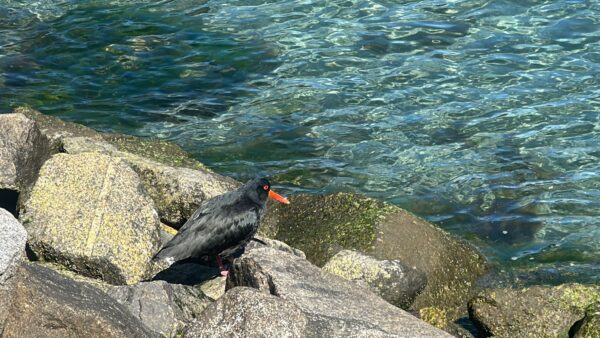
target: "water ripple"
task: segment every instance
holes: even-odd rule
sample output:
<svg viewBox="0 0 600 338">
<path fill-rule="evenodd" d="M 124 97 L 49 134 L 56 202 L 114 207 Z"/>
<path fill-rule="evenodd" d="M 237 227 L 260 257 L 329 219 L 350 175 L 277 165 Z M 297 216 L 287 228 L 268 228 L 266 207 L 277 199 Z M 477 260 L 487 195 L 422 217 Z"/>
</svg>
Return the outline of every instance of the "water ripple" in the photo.
<svg viewBox="0 0 600 338">
<path fill-rule="evenodd" d="M 170 0 L 151 3 L 131 0 L 78 2 L 45 0 L 28 3 L 0 0 L 0 107 L 4 110 L 25 103 L 49 113 L 106 130 L 172 139 L 220 172 L 243 179 L 262 173 L 273 175 L 286 189 L 299 192 L 358 191 L 389 200 L 471 240 L 491 258 L 537 281 L 598 280 L 600 268 L 600 149 L 600 25 L 600 5 L 592 1 L 435 0 L 393 1 L 380 0 L 308 1 L 268 1 Z"/>
</svg>

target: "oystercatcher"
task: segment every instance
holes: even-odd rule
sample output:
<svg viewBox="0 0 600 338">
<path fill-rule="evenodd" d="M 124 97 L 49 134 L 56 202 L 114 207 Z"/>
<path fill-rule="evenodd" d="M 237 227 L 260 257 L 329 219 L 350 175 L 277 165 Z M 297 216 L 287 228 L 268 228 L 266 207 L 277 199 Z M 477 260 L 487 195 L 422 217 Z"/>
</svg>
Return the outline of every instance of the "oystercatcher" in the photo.
<svg viewBox="0 0 600 338">
<path fill-rule="evenodd" d="M 200 206 L 181 228 L 175 236 L 154 256 L 153 260 L 165 260 L 172 263 L 190 258 L 200 258 L 210 256 L 215 256 L 222 276 L 227 276 L 228 272 L 223 265 L 221 258 L 229 258 L 238 256 L 242 253 L 246 245 L 257 232 L 260 220 L 265 210 L 266 202 L 268 197 L 285 204 L 289 204 L 288 200 L 271 190 L 271 183 L 265 178 L 261 178 L 250 181 L 236 190 L 215 197 L 204 202 Z"/>
</svg>

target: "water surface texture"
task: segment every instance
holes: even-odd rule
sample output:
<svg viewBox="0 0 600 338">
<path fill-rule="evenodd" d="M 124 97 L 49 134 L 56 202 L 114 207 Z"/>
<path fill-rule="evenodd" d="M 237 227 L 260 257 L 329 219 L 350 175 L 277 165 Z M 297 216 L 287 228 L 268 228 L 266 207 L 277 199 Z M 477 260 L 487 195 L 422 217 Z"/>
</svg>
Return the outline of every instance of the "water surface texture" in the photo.
<svg viewBox="0 0 600 338">
<path fill-rule="evenodd" d="M 222 1 L 44 1 L 32 2 L 0 0 L 0 112 L 26 103 L 46 113 L 102 130 L 170 139 L 219 172 L 244 180 L 259 174 L 271 175 L 284 192 L 356 191 L 387 200 L 420 215 L 477 245 L 489 258 L 510 273 L 532 282 L 600 281 L 600 3 L 596 1 L 457 0 L 383 1 Z"/>
</svg>

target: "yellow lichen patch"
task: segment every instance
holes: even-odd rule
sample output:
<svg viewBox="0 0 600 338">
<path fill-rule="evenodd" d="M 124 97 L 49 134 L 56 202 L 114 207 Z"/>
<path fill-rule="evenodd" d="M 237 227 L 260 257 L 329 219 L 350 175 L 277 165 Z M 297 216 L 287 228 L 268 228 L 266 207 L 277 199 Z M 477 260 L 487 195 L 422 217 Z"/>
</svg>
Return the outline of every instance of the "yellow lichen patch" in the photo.
<svg viewBox="0 0 600 338">
<path fill-rule="evenodd" d="M 566 284 L 564 285 L 557 286 L 557 289 L 563 291 L 561 297 L 560 295 L 559 301 L 562 306 L 572 306 L 582 310 L 586 309 L 589 305 L 600 301 L 600 286 L 590 286 L 578 284 Z"/>
<path fill-rule="evenodd" d="M 23 219 L 28 231 L 30 245 L 36 254 L 49 261 L 55 261 L 69 268 L 90 276 L 103 279 L 112 283 L 134 283 L 144 278 L 149 260 L 156 252 L 160 243 L 158 217 L 151 200 L 145 193 L 138 176 L 123 160 L 98 153 L 82 153 L 77 155 L 57 154 L 45 163 L 40 172 L 40 176 L 34 187 L 30 198 L 25 204 Z"/>
<path fill-rule="evenodd" d="M 174 236 L 176 235 L 178 231 L 175 229 L 163 223 L 160 224 L 162 230 Z"/>
<path fill-rule="evenodd" d="M 421 319 L 430 324 L 441 329 L 445 329 L 446 325 L 447 325 L 448 319 L 445 311 L 436 307 L 426 307 L 419 310 L 419 315 Z"/>
</svg>

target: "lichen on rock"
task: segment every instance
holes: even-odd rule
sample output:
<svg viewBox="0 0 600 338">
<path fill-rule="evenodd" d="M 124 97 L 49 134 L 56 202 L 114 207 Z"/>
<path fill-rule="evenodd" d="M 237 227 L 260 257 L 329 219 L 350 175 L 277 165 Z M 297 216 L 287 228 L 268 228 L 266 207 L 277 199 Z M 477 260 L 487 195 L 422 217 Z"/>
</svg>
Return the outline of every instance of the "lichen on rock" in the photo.
<svg viewBox="0 0 600 338">
<path fill-rule="evenodd" d="M 600 285 L 563 284 L 558 286 L 536 286 L 520 289 L 502 288 L 484 290 L 476 297 L 469 301 L 469 313 L 471 318 L 484 334 L 501 337 L 567 337 L 574 324 L 585 316 L 586 310 L 590 305 L 600 302 Z"/>
<path fill-rule="evenodd" d="M 123 160 L 98 153 L 83 153 L 78 155 L 57 154 L 45 163 L 21 215 L 21 219 L 29 234 L 29 244 L 34 253 L 43 259 L 57 262 L 84 275 L 102 279 L 114 284 L 133 283 L 147 277 L 147 263 L 160 246 L 159 220 L 151 199 L 147 196 L 136 173 Z"/>
<path fill-rule="evenodd" d="M 487 270 L 486 260 L 474 247 L 400 208 L 387 203 L 356 194 L 344 193 L 335 193 L 326 195 L 312 195 L 302 194 L 290 197 L 290 206 L 271 205 L 259 231 L 263 235 L 281 240 L 305 252 L 308 260 L 320 266 L 324 265 L 330 258 L 343 249 L 351 249 L 366 253 L 380 260 L 398 260 L 409 266 L 413 266 L 425 273 L 427 277 L 427 286 L 416 298 L 411 309 L 417 311 L 422 308 L 437 307 L 446 312 L 449 322 L 466 314 L 466 302 L 471 298 L 476 280 Z"/>
<path fill-rule="evenodd" d="M 408 309 L 412 304 L 416 296 L 426 286 L 427 280 L 425 274 L 415 268 L 407 266 L 397 260 L 378 260 L 372 257 L 353 250 L 342 250 L 329 260 L 323 268 L 323 270 L 355 282 L 365 285 L 377 294 L 392 304 L 404 309 Z"/>
</svg>

